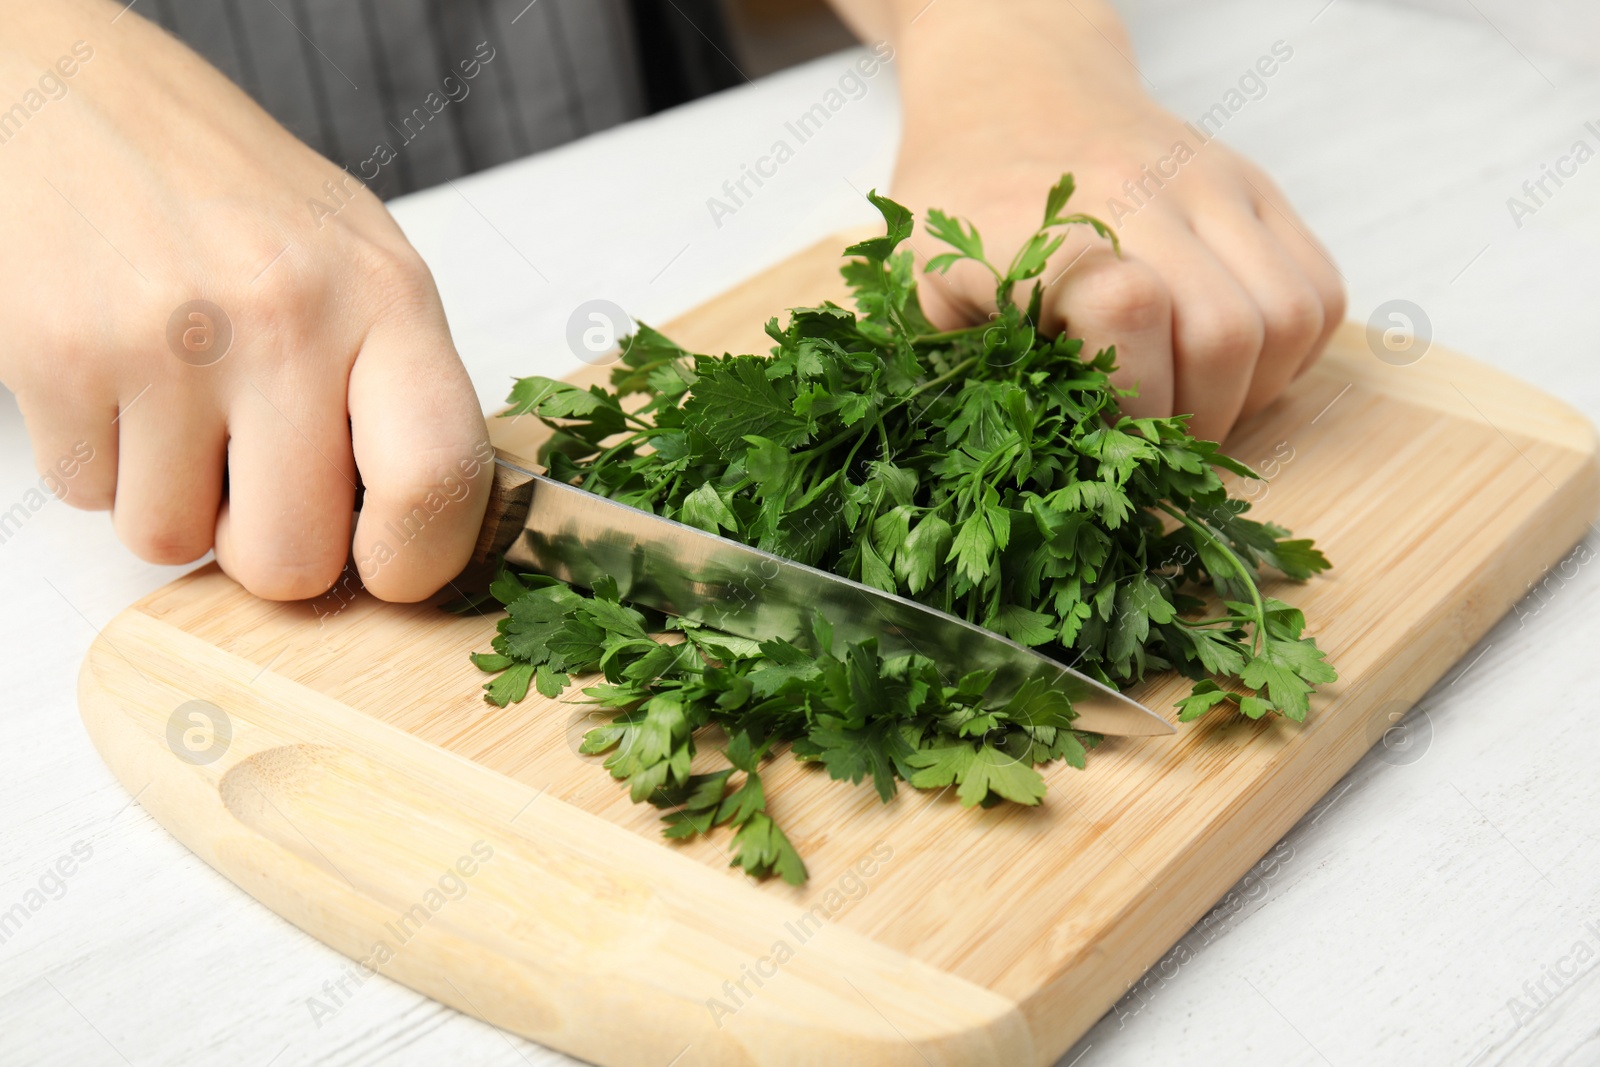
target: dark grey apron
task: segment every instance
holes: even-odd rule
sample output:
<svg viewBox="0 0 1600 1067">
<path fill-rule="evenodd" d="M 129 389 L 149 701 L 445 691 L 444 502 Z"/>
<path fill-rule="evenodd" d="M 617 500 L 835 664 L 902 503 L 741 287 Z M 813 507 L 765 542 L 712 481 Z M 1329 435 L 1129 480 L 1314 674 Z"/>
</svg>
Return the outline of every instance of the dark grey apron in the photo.
<svg viewBox="0 0 1600 1067">
<path fill-rule="evenodd" d="M 146 0 L 136 9 L 183 39 L 242 87 L 292 132 L 386 198 L 555 146 L 738 81 L 715 0 Z"/>
</svg>

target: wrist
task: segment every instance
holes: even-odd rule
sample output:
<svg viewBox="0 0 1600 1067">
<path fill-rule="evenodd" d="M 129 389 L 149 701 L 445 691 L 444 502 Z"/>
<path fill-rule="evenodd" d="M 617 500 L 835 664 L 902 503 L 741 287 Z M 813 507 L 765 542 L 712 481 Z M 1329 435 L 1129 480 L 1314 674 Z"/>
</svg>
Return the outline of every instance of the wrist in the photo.
<svg viewBox="0 0 1600 1067">
<path fill-rule="evenodd" d="M 1080 117 L 1100 124 L 1122 112 L 1129 118 L 1152 105 L 1142 89 L 1127 34 L 1112 8 L 1102 0 L 1004 0 L 887 0 L 895 25 L 890 37 L 894 46 L 907 139 L 945 136 L 952 130 L 1001 134 L 1047 120 L 1056 130 L 1071 129 Z"/>
</svg>

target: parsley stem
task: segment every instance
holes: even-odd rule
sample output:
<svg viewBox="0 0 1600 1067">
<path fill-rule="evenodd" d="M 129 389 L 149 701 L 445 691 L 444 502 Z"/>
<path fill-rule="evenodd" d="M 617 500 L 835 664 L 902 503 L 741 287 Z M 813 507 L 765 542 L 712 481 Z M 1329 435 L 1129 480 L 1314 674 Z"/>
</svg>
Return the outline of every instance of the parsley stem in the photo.
<svg viewBox="0 0 1600 1067">
<path fill-rule="evenodd" d="M 1259 654 L 1261 644 L 1265 641 L 1266 625 L 1264 607 L 1253 575 L 1234 552 L 1208 527 L 1175 508 L 1165 501 L 1159 501 L 1157 506 L 1189 528 L 1194 534 L 1207 540 L 1231 562 L 1249 591 L 1255 611 L 1254 623 L 1257 628 L 1251 643 L 1252 655 Z"/>
<path fill-rule="evenodd" d="M 589 463 L 589 474 L 585 479 L 582 487 L 588 490 L 597 477 L 600 470 L 606 462 L 614 455 L 625 448 L 629 448 L 646 435 L 644 429 L 627 435 L 624 439 L 607 448 Z M 653 428 L 646 428 L 653 432 Z"/>
<path fill-rule="evenodd" d="M 925 334 L 912 337 L 910 342 L 914 345 L 933 344 L 944 344 L 976 334 L 991 327 L 989 321 L 971 326 L 929 334 Z"/>
<path fill-rule="evenodd" d="M 860 436 L 851 448 L 840 468 L 848 473 L 857 453 L 861 447 L 873 434 L 873 429 L 870 425 Z"/>
<path fill-rule="evenodd" d="M 1010 462 L 1016 458 L 1010 454 L 1011 444 L 1009 440 L 1004 448 L 997 448 L 984 457 L 977 468 L 967 477 L 966 484 L 957 493 L 966 495 L 969 508 L 975 511 L 979 505 L 979 494 L 986 485 L 981 479 L 991 462 L 998 457 Z M 1016 440 L 1020 443 L 1020 435 Z"/>
<path fill-rule="evenodd" d="M 855 435 L 856 431 L 851 427 L 843 430 L 822 443 L 795 454 L 795 459 L 810 459 L 824 454 L 839 444 Z"/>
<path fill-rule="evenodd" d="M 968 370 L 977 363 L 979 357 L 972 356 L 958 363 L 948 371 L 928 381 L 909 391 L 901 398 L 893 404 L 883 409 L 884 413 L 894 410 L 932 388 L 946 383 L 952 379 Z"/>
<path fill-rule="evenodd" d="M 1192 622 L 1181 619 L 1174 620 L 1180 625 L 1191 630 L 1205 630 L 1221 624 L 1234 625 L 1246 623 L 1255 623 L 1256 619 L 1250 616 L 1242 615 L 1230 615 L 1198 620 Z"/>
</svg>

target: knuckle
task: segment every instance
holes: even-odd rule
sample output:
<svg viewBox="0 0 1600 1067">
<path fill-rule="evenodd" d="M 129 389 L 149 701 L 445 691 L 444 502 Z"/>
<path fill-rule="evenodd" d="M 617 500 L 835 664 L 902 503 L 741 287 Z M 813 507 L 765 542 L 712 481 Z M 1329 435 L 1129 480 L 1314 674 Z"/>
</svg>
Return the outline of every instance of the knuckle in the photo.
<svg viewBox="0 0 1600 1067">
<path fill-rule="evenodd" d="M 267 339 L 269 348 L 276 342 L 305 341 L 317 312 L 334 290 L 324 269 L 279 239 L 241 236 L 224 240 L 190 269 L 175 271 L 158 282 L 159 294 L 150 312 L 167 348 L 182 342 L 173 334 L 172 317 L 191 311 L 204 315 L 207 330 L 227 330 L 231 338 Z M 210 303 L 213 307 L 194 306 L 199 302 Z"/>
<path fill-rule="evenodd" d="M 179 303 L 198 297 L 210 297 L 224 308 L 262 299 L 302 285 L 304 258 L 295 241 L 265 221 L 241 221 L 235 218 L 221 219 L 209 214 L 206 220 L 207 235 L 188 252 L 187 259 L 174 265 L 165 281 L 164 296 Z"/>
<path fill-rule="evenodd" d="M 153 522 L 138 520 L 127 520 L 114 515 L 120 538 L 135 555 L 145 562 L 161 565 L 179 565 L 192 562 L 205 554 L 211 547 L 211 533 L 197 524 L 160 520 Z"/>
<path fill-rule="evenodd" d="M 217 258 L 221 277 L 232 279 L 237 285 L 266 284 L 294 255 L 293 244 L 287 237 L 265 224 L 235 223 L 222 229 L 212 253 Z"/>
<path fill-rule="evenodd" d="M 1273 177 L 1264 169 L 1253 161 L 1237 153 L 1231 153 L 1231 161 L 1245 179 L 1254 189 L 1260 199 L 1269 202 L 1264 206 L 1267 211 L 1273 210 L 1270 201 L 1284 202 L 1285 198 Z"/>
<path fill-rule="evenodd" d="M 63 488 L 56 490 L 56 495 L 62 502 L 75 509 L 87 511 L 110 511 L 114 503 L 114 485 L 104 484 L 97 481 L 89 481 L 83 484 L 70 483 Z"/>
<path fill-rule="evenodd" d="M 481 477 L 482 464 L 472 461 L 475 449 L 463 446 L 426 448 L 407 456 L 403 463 L 388 465 L 377 471 L 368 487 L 368 499 L 379 501 L 386 507 L 406 511 L 420 507 L 437 508 L 443 502 L 458 501 L 471 493 L 474 480 Z"/>
<path fill-rule="evenodd" d="M 1170 295 L 1164 282 L 1151 270 L 1138 264 L 1124 262 L 1087 276 L 1082 280 L 1078 297 L 1084 314 L 1112 332 L 1137 332 L 1158 328 L 1167 321 L 1171 313 Z"/>
<path fill-rule="evenodd" d="M 234 561 L 228 569 L 231 576 L 253 594 L 265 600 L 284 601 L 304 600 L 322 595 L 335 584 L 343 570 L 346 554 L 329 552 L 313 553 L 313 558 L 302 559 L 255 557 Z"/>
<path fill-rule="evenodd" d="M 1261 314 L 1252 307 L 1242 302 L 1234 303 L 1211 302 L 1185 332 L 1187 352 L 1191 359 L 1212 366 L 1231 368 L 1249 365 L 1259 356 L 1265 340 L 1266 326 Z"/>
<path fill-rule="evenodd" d="M 1301 351 L 1308 350 L 1322 333 L 1325 319 L 1323 302 L 1316 292 L 1309 285 L 1293 288 L 1275 297 L 1263 306 L 1263 318 L 1266 338 L 1275 344 Z"/>
<path fill-rule="evenodd" d="M 307 261 L 296 255 L 292 248 L 266 267 L 276 251 L 252 261 L 253 265 L 237 272 L 244 282 L 235 287 L 232 296 L 233 307 L 222 304 L 224 312 L 240 315 L 257 329 L 279 333 L 286 332 L 290 323 L 303 320 L 307 314 L 320 307 L 333 289 L 325 271 L 317 261 Z"/>
<path fill-rule="evenodd" d="M 1322 293 L 1323 325 L 1325 329 L 1337 326 L 1344 321 L 1348 308 L 1348 294 L 1342 281 L 1335 277 Z"/>
<path fill-rule="evenodd" d="M 431 306 L 437 299 L 433 277 L 422 257 L 408 245 L 393 246 L 367 243 L 359 251 L 356 258 L 357 269 L 363 282 L 374 295 L 380 306 L 388 310 L 413 311 Z"/>
</svg>

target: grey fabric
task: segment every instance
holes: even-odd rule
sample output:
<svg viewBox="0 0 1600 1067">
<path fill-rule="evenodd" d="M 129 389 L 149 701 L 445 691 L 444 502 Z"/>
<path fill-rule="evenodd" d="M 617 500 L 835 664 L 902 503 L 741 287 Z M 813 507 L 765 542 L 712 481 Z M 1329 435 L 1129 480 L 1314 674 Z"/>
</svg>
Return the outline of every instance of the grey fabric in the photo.
<svg viewBox="0 0 1600 1067">
<path fill-rule="evenodd" d="M 297 136 L 356 175 L 380 196 L 392 196 L 536 152 L 639 116 L 647 110 L 628 0 L 267 0 L 148 0 L 138 9 L 196 49 L 250 94 Z"/>
<path fill-rule="evenodd" d="M 640 58 L 647 99 L 652 112 L 672 107 L 703 95 L 735 86 L 748 80 L 733 58 L 733 49 L 720 0 L 629 0 L 638 38 L 650 45 L 641 50 Z"/>
</svg>

